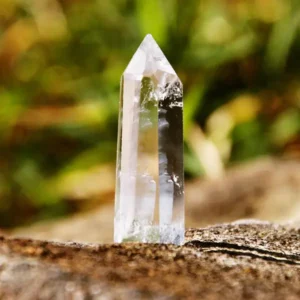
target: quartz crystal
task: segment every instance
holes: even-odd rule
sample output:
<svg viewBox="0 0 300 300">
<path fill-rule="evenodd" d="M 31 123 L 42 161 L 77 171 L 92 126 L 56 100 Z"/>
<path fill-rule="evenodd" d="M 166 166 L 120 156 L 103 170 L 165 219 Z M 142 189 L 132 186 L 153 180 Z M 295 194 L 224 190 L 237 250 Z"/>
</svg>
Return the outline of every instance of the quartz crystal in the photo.
<svg viewBox="0 0 300 300">
<path fill-rule="evenodd" d="M 183 165 L 183 119 L 182 84 L 172 67 L 151 35 L 147 35 L 137 50 L 122 76 L 121 81 L 120 107 L 118 141 L 114 230 L 114 239 L 117 243 L 129 241 L 182 244 L 184 240 L 184 188 Z"/>
</svg>

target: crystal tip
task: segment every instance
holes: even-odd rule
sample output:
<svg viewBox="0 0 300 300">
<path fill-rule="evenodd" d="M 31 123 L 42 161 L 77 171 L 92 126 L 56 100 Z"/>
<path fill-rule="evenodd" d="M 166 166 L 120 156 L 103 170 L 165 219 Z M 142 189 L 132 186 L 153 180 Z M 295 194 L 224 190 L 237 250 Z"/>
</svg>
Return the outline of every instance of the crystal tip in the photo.
<svg viewBox="0 0 300 300">
<path fill-rule="evenodd" d="M 151 35 L 153 34 L 147 34 L 144 39 L 144 41 L 152 41 L 153 43 L 153 40 L 156 44 L 156 42 L 153 36 Z"/>
<path fill-rule="evenodd" d="M 153 38 L 152 34 L 148 33 L 145 37 L 146 38 L 152 38 L 153 40 Z"/>
<path fill-rule="evenodd" d="M 159 69 L 161 72 L 176 75 L 176 74 L 172 67 L 169 63 L 159 46 L 151 34 L 147 34 L 132 58 L 124 72 L 124 74 L 141 74 L 144 76 L 148 76 L 156 74 L 161 74 L 157 70 Z"/>
</svg>

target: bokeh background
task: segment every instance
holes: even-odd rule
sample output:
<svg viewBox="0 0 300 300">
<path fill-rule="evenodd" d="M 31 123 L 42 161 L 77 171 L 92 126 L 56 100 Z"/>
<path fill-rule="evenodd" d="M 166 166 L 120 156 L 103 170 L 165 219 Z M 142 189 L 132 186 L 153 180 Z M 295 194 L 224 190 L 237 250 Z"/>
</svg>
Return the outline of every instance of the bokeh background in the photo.
<svg viewBox="0 0 300 300">
<path fill-rule="evenodd" d="M 150 32 L 157 41 L 182 80 L 184 86 L 185 166 L 187 186 L 190 181 L 222 178 L 227 169 L 262 156 L 288 158 L 297 161 L 300 155 L 300 0 L 123 0 L 0 0 L 0 228 L 7 229 L 23 226 L 42 220 L 63 218 L 78 212 L 89 211 L 113 201 L 117 131 L 119 87 L 120 76 L 145 35 Z"/>
</svg>

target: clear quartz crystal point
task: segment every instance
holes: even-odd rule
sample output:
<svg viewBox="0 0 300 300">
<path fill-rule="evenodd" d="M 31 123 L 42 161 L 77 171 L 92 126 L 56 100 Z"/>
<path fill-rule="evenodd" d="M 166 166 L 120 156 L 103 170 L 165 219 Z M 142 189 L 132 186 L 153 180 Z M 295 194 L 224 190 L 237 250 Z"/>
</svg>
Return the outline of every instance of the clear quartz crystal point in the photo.
<svg viewBox="0 0 300 300">
<path fill-rule="evenodd" d="M 120 110 L 119 121 L 115 207 L 114 239 L 117 243 L 129 241 L 182 244 L 184 240 L 184 187 L 183 164 L 183 98 L 182 84 L 172 67 L 151 35 L 147 35 L 137 50 L 123 74 L 121 80 Z"/>
</svg>

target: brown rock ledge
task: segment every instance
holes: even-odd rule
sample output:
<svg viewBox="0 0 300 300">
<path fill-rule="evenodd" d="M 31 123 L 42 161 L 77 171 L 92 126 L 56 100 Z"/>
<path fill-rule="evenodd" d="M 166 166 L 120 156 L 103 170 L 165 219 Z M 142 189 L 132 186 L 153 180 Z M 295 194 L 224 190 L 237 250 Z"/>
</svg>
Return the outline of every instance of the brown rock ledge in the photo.
<svg viewBox="0 0 300 300">
<path fill-rule="evenodd" d="M 0 238 L 0 300 L 47 299 L 236 299 L 300 299 L 300 230 L 296 225 L 283 226 L 270 223 L 254 221 L 241 222 L 222 224 L 201 229 L 188 229 L 186 233 L 186 243 L 183 247 L 155 244 L 139 244 L 103 245 L 68 243 L 60 243 L 22 239 Z"/>
</svg>

